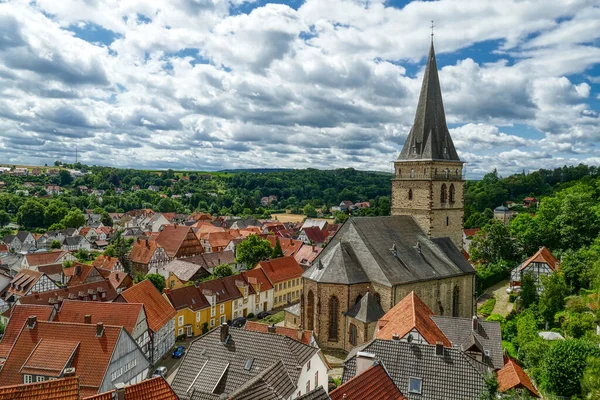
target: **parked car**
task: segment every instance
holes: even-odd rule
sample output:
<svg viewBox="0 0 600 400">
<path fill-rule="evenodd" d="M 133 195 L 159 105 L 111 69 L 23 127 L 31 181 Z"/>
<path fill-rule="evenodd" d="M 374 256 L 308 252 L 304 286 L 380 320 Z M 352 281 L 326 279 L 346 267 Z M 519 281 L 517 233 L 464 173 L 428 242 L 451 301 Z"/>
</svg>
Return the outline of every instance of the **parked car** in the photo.
<svg viewBox="0 0 600 400">
<path fill-rule="evenodd" d="M 157 368 L 152 375 L 152 377 L 160 377 L 164 378 L 166 377 L 167 369 L 166 367 L 162 366 L 161 366 Z"/>
<path fill-rule="evenodd" d="M 234 319 L 231 324 L 233 327 L 240 328 L 244 327 L 245 324 L 247 320 L 245 317 L 240 317 L 235 319 Z"/>
<path fill-rule="evenodd" d="M 178 346 L 173 352 L 172 357 L 177 359 L 182 357 L 185 353 L 185 347 L 183 346 Z"/>
<path fill-rule="evenodd" d="M 261 312 L 256 315 L 259 320 L 262 319 L 263 319 L 269 316 L 270 314 L 270 313 L 266 311 L 262 311 L 264 312 Z"/>
</svg>

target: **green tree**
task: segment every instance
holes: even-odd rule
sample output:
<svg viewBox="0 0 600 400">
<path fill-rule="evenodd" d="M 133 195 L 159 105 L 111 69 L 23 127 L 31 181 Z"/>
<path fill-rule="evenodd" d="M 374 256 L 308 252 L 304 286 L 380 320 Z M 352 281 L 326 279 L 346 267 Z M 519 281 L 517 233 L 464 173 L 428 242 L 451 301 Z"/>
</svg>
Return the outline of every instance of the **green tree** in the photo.
<svg viewBox="0 0 600 400">
<path fill-rule="evenodd" d="M 520 292 L 521 304 L 524 308 L 528 308 L 532 305 L 537 303 L 539 298 L 537 288 L 536 282 L 533 274 L 529 273 L 522 274 L 521 281 L 521 290 Z"/>
<path fill-rule="evenodd" d="M 483 388 L 479 398 L 481 400 L 497 400 L 499 391 L 499 386 L 495 373 L 489 372 L 484 375 L 484 388 Z"/>
<path fill-rule="evenodd" d="M 315 207 L 310 204 L 306 204 L 303 209 L 303 213 L 309 218 L 312 218 L 317 217 L 317 213 Z"/>
<path fill-rule="evenodd" d="M 470 245 L 470 252 L 471 258 L 475 261 L 485 263 L 495 263 L 501 260 L 509 261 L 515 260 L 518 255 L 514 240 L 511 238 L 509 228 L 501 222 L 493 219 L 491 222 L 481 229 L 473 239 Z"/>
<path fill-rule="evenodd" d="M 547 276 L 542 276 L 541 279 L 543 287 L 543 290 L 540 296 L 539 303 L 539 307 L 540 313 L 545 320 L 551 324 L 554 320 L 554 315 L 565 307 L 565 298 L 567 294 L 567 288 L 562 274 L 558 273 L 554 273 Z"/>
<path fill-rule="evenodd" d="M 165 279 L 162 275 L 158 274 L 154 274 L 152 273 L 146 275 L 145 278 L 146 279 L 150 280 L 152 283 L 160 293 L 162 293 L 166 285 L 166 283 Z"/>
<path fill-rule="evenodd" d="M 241 242 L 236 249 L 237 254 L 236 261 L 244 265 L 249 269 L 253 268 L 259 261 L 268 259 L 272 252 L 270 242 L 256 235 L 250 235 L 247 239 Z"/>
<path fill-rule="evenodd" d="M 61 220 L 61 224 L 68 228 L 78 228 L 84 226 L 86 221 L 85 217 L 82 212 L 78 209 L 74 209 L 69 211 L 67 215 Z"/>
<path fill-rule="evenodd" d="M 104 211 L 102 212 L 101 223 L 105 226 L 112 227 L 113 225 L 113 221 L 108 212 Z"/>
<path fill-rule="evenodd" d="M 596 325 L 595 321 L 595 317 L 592 313 L 584 312 L 582 313 L 569 313 L 566 318 L 562 325 L 562 327 L 567 335 L 573 338 L 580 338 L 584 336 L 588 331 L 594 331 Z"/>
<path fill-rule="evenodd" d="M 349 217 L 347 213 L 340 211 L 335 211 L 333 214 L 335 219 L 334 223 L 338 224 L 339 223 L 344 223 Z"/>
<path fill-rule="evenodd" d="M 58 240 L 53 240 L 50 245 L 50 249 L 60 249 L 62 246 L 60 241 Z"/>
<path fill-rule="evenodd" d="M 51 201 L 45 209 L 44 212 L 44 224 L 48 227 L 61 222 L 66 215 L 68 214 L 69 210 L 67 204 L 61 201 Z"/>
<path fill-rule="evenodd" d="M 272 259 L 277 258 L 285 256 L 284 255 L 281 245 L 281 244 L 278 237 L 276 237 L 276 242 L 274 247 L 272 250 L 271 257 Z"/>
<path fill-rule="evenodd" d="M 18 209 L 17 216 L 17 222 L 24 227 L 29 228 L 36 228 L 43 227 L 44 221 L 44 207 L 42 203 L 35 199 L 29 199 Z"/>
<path fill-rule="evenodd" d="M 599 357 L 600 351 L 596 346 L 591 343 L 577 339 L 568 339 L 563 341 L 556 341 L 550 348 L 546 355 L 543 365 L 544 387 L 552 394 L 565 397 L 578 396 L 581 394 L 582 377 L 587 366 L 587 361 L 589 357 Z"/>
<path fill-rule="evenodd" d="M 600 358 L 593 357 L 589 357 L 586 361 L 586 367 L 583 374 L 582 383 L 582 393 L 585 399 L 600 399 Z"/>
<path fill-rule="evenodd" d="M 214 269 L 213 274 L 221 278 L 233 275 L 234 272 L 229 264 L 223 264 L 216 266 Z"/>
<path fill-rule="evenodd" d="M 10 222 L 10 215 L 4 210 L 0 210 L 0 228 L 5 226 L 9 224 Z"/>
<path fill-rule="evenodd" d="M 59 182 L 60 186 L 67 186 L 71 184 L 73 180 L 72 176 L 71 175 L 67 170 L 61 169 L 59 172 Z"/>
</svg>

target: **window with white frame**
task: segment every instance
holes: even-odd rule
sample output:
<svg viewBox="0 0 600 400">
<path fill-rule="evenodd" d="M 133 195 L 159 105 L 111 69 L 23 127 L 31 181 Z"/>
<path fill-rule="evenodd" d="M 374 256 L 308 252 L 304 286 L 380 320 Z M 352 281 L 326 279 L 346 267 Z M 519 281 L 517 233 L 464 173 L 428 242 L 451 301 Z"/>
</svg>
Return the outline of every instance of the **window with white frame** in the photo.
<svg viewBox="0 0 600 400">
<path fill-rule="evenodd" d="M 179 328 L 178 331 L 178 336 L 182 335 L 183 333 L 183 328 Z"/>
<path fill-rule="evenodd" d="M 27 374 L 25 374 L 23 378 L 24 383 L 32 383 L 32 376 Z"/>
<path fill-rule="evenodd" d="M 182 315 L 183 316 L 179 316 L 178 319 L 178 325 L 181 326 L 184 324 L 184 316 Z"/>
<path fill-rule="evenodd" d="M 220 317 L 220 324 L 222 324 L 226 322 L 226 316 L 224 315 Z"/>
<path fill-rule="evenodd" d="M 213 305 L 213 307 L 211 307 L 211 317 L 215 317 L 216 313 L 216 309 Z"/>
<path fill-rule="evenodd" d="M 196 312 L 196 322 L 200 322 L 201 318 L 201 314 L 198 310 L 198 312 Z"/>
<path fill-rule="evenodd" d="M 43 382 L 45 381 L 45 377 L 43 376 L 36 376 L 36 382 Z"/>
<path fill-rule="evenodd" d="M 213 327 L 215 326 L 215 321 L 216 320 L 212 319 L 210 321 L 210 326 Z"/>
<path fill-rule="evenodd" d="M 221 314 L 225 313 L 225 306 L 226 305 L 222 304 L 220 306 L 220 312 Z"/>
</svg>

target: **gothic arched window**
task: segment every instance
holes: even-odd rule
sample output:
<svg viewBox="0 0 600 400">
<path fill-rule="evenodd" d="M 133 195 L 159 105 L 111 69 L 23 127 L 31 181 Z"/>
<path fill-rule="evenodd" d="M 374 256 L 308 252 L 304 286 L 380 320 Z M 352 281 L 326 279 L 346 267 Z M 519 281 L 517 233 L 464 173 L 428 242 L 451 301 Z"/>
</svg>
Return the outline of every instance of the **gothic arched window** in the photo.
<svg viewBox="0 0 600 400">
<path fill-rule="evenodd" d="M 332 296 L 329 301 L 329 340 L 338 342 L 338 332 L 339 302 L 336 296 Z"/>
<path fill-rule="evenodd" d="M 408 195 L 408 199 L 411 200 L 413 199 L 413 194 L 412 189 L 409 189 Z"/>
<path fill-rule="evenodd" d="M 357 328 L 355 324 L 351 323 L 350 322 L 349 329 L 349 341 L 351 345 L 356 346 L 357 344 Z"/>
<path fill-rule="evenodd" d="M 307 330 L 314 330 L 314 296 L 312 291 L 311 289 L 308 293 L 307 308 L 306 314 L 307 322 Z"/>
<path fill-rule="evenodd" d="M 454 203 L 455 201 L 455 188 L 453 184 L 451 184 L 449 190 L 449 199 L 450 203 Z"/>
<path fill-rule="evenodd" d="M 455 286 L 453 291 L 452 306 L 452 316 L 454 317 L 458 317 L 459 315 L 459 287 Z"/>
<path fill-rule="evenodd" d="M 440 195 L 440 202 L 442 203 L 446 203 L 447 197 L 447 189 L 446 184 L 442 184 Z"/>
</svg>

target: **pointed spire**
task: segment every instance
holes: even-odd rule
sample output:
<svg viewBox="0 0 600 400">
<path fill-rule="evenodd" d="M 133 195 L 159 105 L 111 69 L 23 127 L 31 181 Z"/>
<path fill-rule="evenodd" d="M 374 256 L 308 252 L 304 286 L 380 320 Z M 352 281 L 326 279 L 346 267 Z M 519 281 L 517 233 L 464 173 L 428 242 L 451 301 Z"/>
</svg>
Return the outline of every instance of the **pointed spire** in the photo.
<svg viewBox="0 0 600 400">
<path fill-rule="evenodd" d="M 432 40 L 413 126 L 408 136 L 398 159 L 403 160 L 443 160 L 460 161 L 447 127 L 444 110 L 432 35 Z"/>
</svg>

